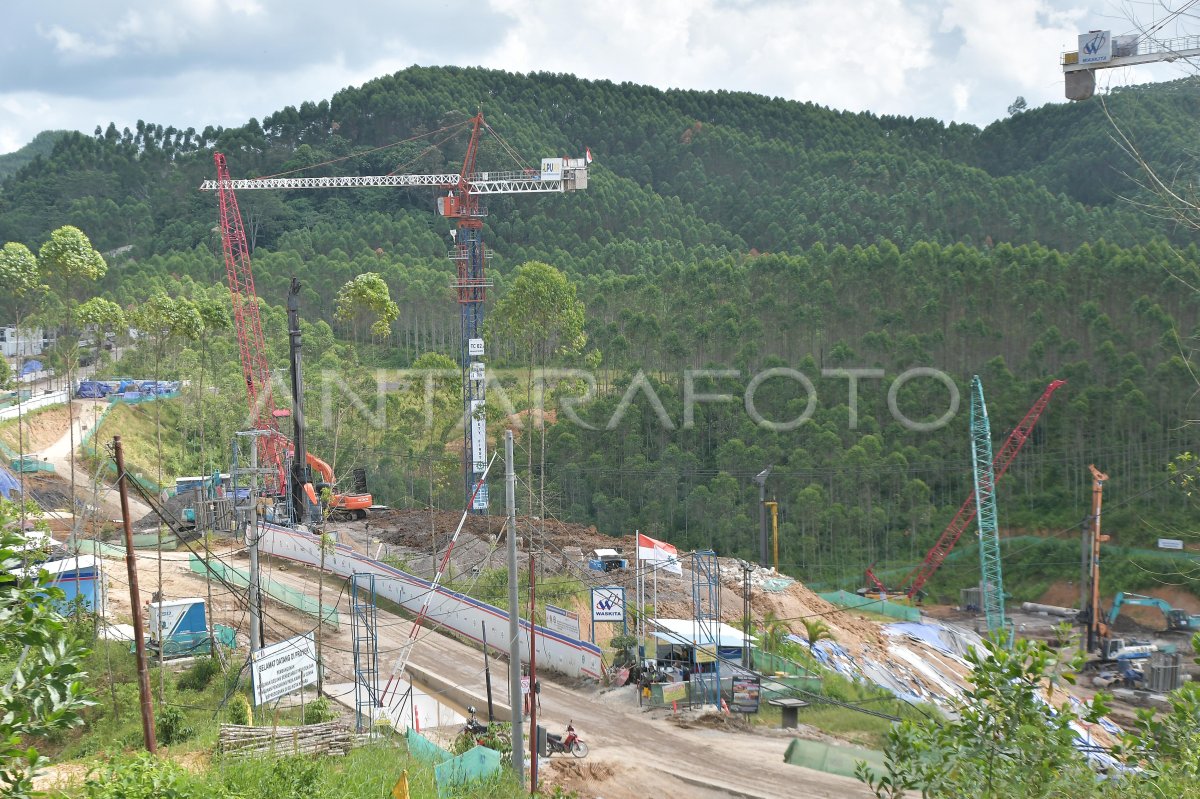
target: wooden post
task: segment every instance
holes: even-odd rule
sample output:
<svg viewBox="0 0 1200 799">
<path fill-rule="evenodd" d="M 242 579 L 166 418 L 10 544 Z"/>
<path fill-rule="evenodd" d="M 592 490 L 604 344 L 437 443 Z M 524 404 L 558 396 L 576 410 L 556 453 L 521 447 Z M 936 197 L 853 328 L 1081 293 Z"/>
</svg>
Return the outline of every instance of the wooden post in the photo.
<svg viewBox="0 0 1200 799">
<path fill-rule="evenodd" d="M 114 456 L 118 473 L 118 482 L 126 551 L 126 558 L 133 622 L 141 711 L 145 746 L 150 753 L 156 753 L 157 747 L 145 647 L 144 632 L 137 572 L 133 541 L 124 458 L 120 436 L 113 436 Z"/>
</svg>

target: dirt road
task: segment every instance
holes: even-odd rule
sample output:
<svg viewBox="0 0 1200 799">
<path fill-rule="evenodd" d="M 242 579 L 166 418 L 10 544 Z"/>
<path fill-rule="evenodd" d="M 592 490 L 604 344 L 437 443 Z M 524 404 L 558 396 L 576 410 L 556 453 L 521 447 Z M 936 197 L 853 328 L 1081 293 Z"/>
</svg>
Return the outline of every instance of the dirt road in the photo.
<svg viewBox="0 0 1200 799">
<path fill-rule="evenodd" d="M 586 796 L 602 796 L 609 799 L 740 797 L 751 799 L 776 799 L 783 797 L 852 797 L 869 795 L 858 781 L 786 764 L 782 759 L 789 738 L 709 729 L 684 729 L 640 710 L 632 690 L 602 694 L 596 686 L 570 687 L 543 679 L 542 704 L 538 722 L 552 731 L 561 730 L 570 719 L 592 750 L 585 762 L 552 761 L 547 776 Z M 436 632 L 422 631 L 410 661 L 483 696 L 486 692 L 482 654 L 477 650 Z M 410 621 L 380 608 L 377 614 L 381 671 L 385 678 L 412 625 Z M 335 668 L 349 672 L 350 639 L 345 624 L 339 633 L 326 635 L 327 656 Z M 291 564 L 281 571 L 277 560 L 272 577 L 312 594 L 316 576 L 310 570 Z M 507 703 L 506 667 L 501 663 L 493 672 L 493 689 L 499 702 Z M 326 603 L 339 593 L 341 582 L 334 578 L 326 581 Z M 348 615 L 349 607 L 343 594 L 338 611 Z"/>
</svg>

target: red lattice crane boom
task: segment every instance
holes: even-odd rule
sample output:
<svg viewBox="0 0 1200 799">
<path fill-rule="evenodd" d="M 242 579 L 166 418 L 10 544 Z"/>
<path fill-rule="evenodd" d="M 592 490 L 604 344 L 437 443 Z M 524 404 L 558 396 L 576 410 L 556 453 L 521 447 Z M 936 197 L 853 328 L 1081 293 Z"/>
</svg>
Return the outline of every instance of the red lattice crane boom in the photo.
<svg viewBox="0 0 1200 799">
<path fill-rule="evenodd" d="M 907 577 L 899 590 L 886 593 L 901 593 L 914 600 L 921 592 L 925 584 L 941 566 L 962 535 L 971 525 L 977 514 L 974 491 L 966 498 L 949 524 L 921 563 Z M 1020 451 L 1052 396 L 1066 381 L 1056 379 L 1051 382 L 1020 422 L 1012 431 L 993 459 L 994 481 L 998 482 Z M 865 573 L 870 586 L 881 593 L 887 591 L 870 566 Z"/>
<path fill-rule="evenodd" d="M 218 176 L 218 197 L 223 250 L 232 305 L 234 325 L 238 342 L 250 409 L 256 429 L 274 433 L 263 437 L 262 461 L 277 468 L 278 475 L 282 475 L 285 442 L 278 426 L 272 384 L 245 232 L 235 194 L 231 188 L 227 165 L 223 153 L 214 153 L 214 159 Z M 279 492 L 283 487 L 281 483 L 270 487 Z"/>
</svg>

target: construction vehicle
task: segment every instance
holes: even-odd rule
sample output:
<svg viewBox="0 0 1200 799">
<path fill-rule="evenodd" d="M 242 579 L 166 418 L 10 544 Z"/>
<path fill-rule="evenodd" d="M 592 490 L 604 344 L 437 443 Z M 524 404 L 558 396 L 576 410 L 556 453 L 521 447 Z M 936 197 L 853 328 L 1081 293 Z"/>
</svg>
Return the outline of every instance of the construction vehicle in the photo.
<svg viewBox="0 0 1200 799">
<path fill-rule="evenodd" d="M 1200 632 L 1200 614 L 1189 615 L 1185 610 L 1174 608 L 1166 601 L 1158 598 L 1131 593 L 1117 592 L 1107 621 L 1110 629 L 1114 626 L 1123 606 L 1139 606 L 1156 608 L 1162 612 L 1166 620 L 1166 632 Z"/>
<path fill-rule="evenodd" d="M 922 563 L 911 571 L 899 588 L 888 590 L 873 572 L 873 565 L 867 568 L 865 575 L 867 587 L 860 590 L 859 594 L 896 601 L 908 600 L 919 604 L 924 596 L 924 586 L 940 567 L 963 534 L 971 525 L 977 513 L 975 494 L 973 490 L 964 501 L 933 547 L 927 553 Z M 1037 422 L 1052 396 L 1066 381 L 1056 379 L 1049 384 L 1038 399 L 1009 435 L 991 463 L 996 482 L 1002 478 L 1030 436 Z"/>
<path fill-rule="evenodd" d="M 310 484 L 304 466 L 316 464 L 325 485 L 334 486 L 333 469 L 308 453 L 303 444 L 303 413 L 298 398 L 302 384 L 298 366 L 299 332 L 297 310 L 289 307 L 289 324 L 292 340 L 293 405 L 296 412 L 297 448 L 279 429 L 279 419 L 290 412 L 276 408 L 245 231 L 224 156 L 217 152 L 214 156 L 218 177 L 215 187 L 218 192 L 223 248 L 234 319 L 248 400 L 256 429 L 268 432 L 262 443 L 262 459 L 275 472 L 266 479 L 266 492 L 291 504 L 289 515 L 294 522 L 310 521 L 312 508 L 304 503 L 306 497 L 315 507 L 320 501 L 319 491 Z M 331 518 L 361 518 L 373 503 L 371 495 L 365 493 L 365 480 L 357 481 L 363 489 L 350 497 L 333 492 L 329 502 Z M 297 449 L 306 456 L 299 468 L 288 469 L 289 449 L 293 455 Z M 293 278 L 292 292 L 289 296 L 289 306 L 294 305 L 299 286 Z"/>
</svg>

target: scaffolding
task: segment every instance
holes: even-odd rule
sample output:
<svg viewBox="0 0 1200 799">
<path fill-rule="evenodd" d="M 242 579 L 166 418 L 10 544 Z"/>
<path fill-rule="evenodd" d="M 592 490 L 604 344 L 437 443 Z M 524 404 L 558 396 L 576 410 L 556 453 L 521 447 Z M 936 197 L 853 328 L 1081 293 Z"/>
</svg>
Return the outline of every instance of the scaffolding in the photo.
<svg viewBox="0 0 1200 799">
<path fill-rule="evenodd" d="M 353 656 L 355 683 L 356 728 L 359 733 L 372 732 L 381 706 L 379 687 L 377 617 L 375 583 L 375 574 L 357 573 L 351 576 L 350 586 Z"/>
<path fill-rule="evenodd" d="M 691 680 L 690 700 L 693 705 L 720 704 L 720 596 L 719 569 L 716 553 L 710 550 L 695 552 L 692 557 L 692 580 L 693 614 L 695 629 L 693 652 L 693 673 Z"/>
</svg>

